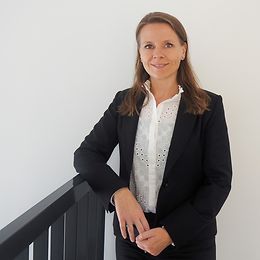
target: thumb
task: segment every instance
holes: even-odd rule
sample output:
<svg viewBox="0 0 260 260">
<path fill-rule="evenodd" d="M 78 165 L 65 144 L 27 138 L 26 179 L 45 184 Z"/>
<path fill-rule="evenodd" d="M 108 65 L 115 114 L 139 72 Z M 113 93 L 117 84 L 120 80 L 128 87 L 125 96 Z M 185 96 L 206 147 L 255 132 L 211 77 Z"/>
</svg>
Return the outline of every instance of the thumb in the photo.
<svg viewBox="0 0 260 260">
<path fill-rule="evenodd" d="M 152 228 L 151 230 L 145 231 L 137 236 L 136 239 L 136 240 L 140 242 L 147 239 L 151 237 L 153 232 L 152 233 Z"/>
</svg>

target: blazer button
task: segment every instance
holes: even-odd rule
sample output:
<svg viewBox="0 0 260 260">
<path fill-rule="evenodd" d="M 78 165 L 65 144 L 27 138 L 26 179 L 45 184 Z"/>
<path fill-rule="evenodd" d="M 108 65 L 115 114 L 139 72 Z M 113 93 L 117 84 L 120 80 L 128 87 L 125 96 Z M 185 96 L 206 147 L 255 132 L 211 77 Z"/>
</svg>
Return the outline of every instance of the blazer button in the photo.
<svg viewBox="0 0 260 260">
<path fill-rule="evenodd" d="M 163 186 L 164 188 L 168 188 L 168 182 L 165 182 Z"/>
</svg>

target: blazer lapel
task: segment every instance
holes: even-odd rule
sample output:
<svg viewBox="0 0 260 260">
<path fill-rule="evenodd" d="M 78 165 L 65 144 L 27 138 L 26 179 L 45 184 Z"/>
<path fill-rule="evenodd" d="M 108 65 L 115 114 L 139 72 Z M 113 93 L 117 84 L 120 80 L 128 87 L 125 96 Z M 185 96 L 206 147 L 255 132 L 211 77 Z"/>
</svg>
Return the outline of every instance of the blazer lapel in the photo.
<svg viewBox="0 0 260 260">
<path fill-rule="evenodd" d="M 124 126 L 127 133 L 125 142 L 126 142 L 125 150 L 125 154 L 126 158 L 128 158 L 126 162 L 126 169 L 129 174 L 132 168 L 135 140 L 137 129 L 139 119 L 139 115 L 136 114 L 138 113 L 134 113 L 134 115 L 130 117 L 131 116 L 127 116 L 125 119 L 125 123 Z M 137 109 L 140 114 L 142 107 L 145 97 L 146 96 L 142 93 L 137 102 Z"/>
<path fill-rule="evenodd" d="M 167 159 L 165 168 L 164 179 L 167 178 L 168 173 L 170 172 L 172 167 L 176 162 L 179 157 L 183 151 L 190 136 L 192 132 L 196 117 L 192 114 L 186 112 L 186 107 L 185 102 L 182 95 L 178 111 L 174 129 L 173 134 L 170 145 Z"/>
</svg>

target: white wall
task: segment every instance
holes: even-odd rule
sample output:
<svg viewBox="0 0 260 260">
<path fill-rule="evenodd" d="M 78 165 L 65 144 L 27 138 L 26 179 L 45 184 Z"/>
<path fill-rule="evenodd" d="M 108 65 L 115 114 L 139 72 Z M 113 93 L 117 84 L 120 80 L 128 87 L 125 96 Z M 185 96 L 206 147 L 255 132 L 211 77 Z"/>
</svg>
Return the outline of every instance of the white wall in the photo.
<svg viewBox="0 0 260 260">
<path fill-rule="evenodd" d="M 259 243 L 260 224 L 259 159 L 260 151 L 259 92 L 259 82 L 260 39 L 258 25 L 260 21 L 258 13 L 260 5 L 257 0 L 238 1 L 232 0 L 209 1 L 205 0 L 189 1 L 185 0 L 143 1 L 138 0 L 124 1 L 115 0 L 90 2 L 79 0 L 74 1 L 55 0 L 37 1 L 21 0 L 5 1 L 1 0 L 0 5 L 0 146 L 0 229 L 76 174 L 72 166 L 73 152 L 100 117 L 112 99 L 117 90 L 129 87 L 132 81 L 135 52 L 134 32 L 139 19 L 149 11 L 165 11 L 173 14 L 182 21 L 190 37 L 191 55 L 194 67 L 204 88 L 223 95 L 232 149 L 234 175 L 232 192 L 218 218 L 219 230 L 217 237 L 218 252 L 218 260 L 243 259 L 260 260 Z M 107 225 L 106 260 L 114 259 L 111 225 Z M 116 152 L 110 162 L 118 170 Z M 111 223 L 111 215 L 106 219 Z"/>
</svg>

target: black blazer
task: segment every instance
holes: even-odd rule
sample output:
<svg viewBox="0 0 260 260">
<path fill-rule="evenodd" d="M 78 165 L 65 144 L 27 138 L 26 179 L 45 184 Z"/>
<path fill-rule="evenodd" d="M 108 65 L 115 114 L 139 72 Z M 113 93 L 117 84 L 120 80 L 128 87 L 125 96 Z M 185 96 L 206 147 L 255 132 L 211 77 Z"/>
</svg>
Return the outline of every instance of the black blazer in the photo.
<svg viewBox="0 0 260 260">
<path fill-rule="evenodd" d="M 208 92 L 211 99 L 209 110 L 202 115 L 195 115 L 187 113 L 183 93 L 181 99 L 168 155 L 162 184 L 159 192 L 156 210 L 157 220 L 157 225 L 165 227 L 177 247 L 198 240 L 213 237 L 216 233 L 216 216 L 224 203 L 231 189 L 231 178 L 232 174 L 230 150 L 227 129 L 221 96 Z M 114 207 L 110 203 L 110 198 L 115 191 L 123 187 L 128 187 L 133 158 L 133 152 L 138 121 L 139 117 L 136 113 L 133 117 L 119 115 L 117 108 L 129 89 L 117 92 L 113 101 L 102 117 L 74 154 L 74 167 L 87 181 L 95 192 L 101 199 L 106 210 L 113 211 Z M 119 144 L 120 158 L 120 177 L 106 164 L 117 143 Z M 138 101 L 138 108 L 140 112 L 145 97 L 143 94 Z M 119 231 L 118 222 L 114 220 L 114 228 L 116 235 Z"/>
</svg>

